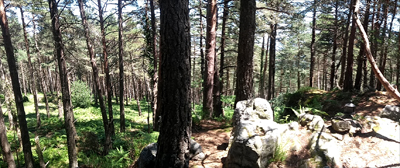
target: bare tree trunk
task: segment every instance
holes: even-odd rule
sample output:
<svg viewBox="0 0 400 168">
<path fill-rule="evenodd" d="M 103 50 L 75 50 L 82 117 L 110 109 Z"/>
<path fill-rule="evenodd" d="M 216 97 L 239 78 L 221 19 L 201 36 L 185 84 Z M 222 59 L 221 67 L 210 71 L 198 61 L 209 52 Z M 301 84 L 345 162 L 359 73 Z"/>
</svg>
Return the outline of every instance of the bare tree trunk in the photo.
<svg viewBox="0 0 400 168">
<path fill-rule="evenodd" d="M 268 36 L 265 50 L 265 61 L 262 74 L 262 78 L 263 78 L 262 80 L 264 84 L 263 84 L 262 93 L 263 93 L 262 96 L 259 97 L 266 98 L 265 93 L 265 82 L 266 72 L 268 65 L 268 57 L 270 40 L 270 36 Z"/>
<path fill-rule="evenodd" d="M 350 7 L 346 24 L 345 35 L 343 41 L 344 39 L 343 50 L 341 60 L 342 65 L 341 70 L 339 81 L 339 86 L 342 87 L 343 87 L 345 78 L 346 62 L 347 58 L 346 56 L 347 54 L 348 45 L 347 45 L 349 41 L 349 34 L 348 32 L 350 27 L 351 15 L 353 9 L 352 5 L 353 6 L 352 0 L 348 0 L 350 1 Z"/>
<path fill-rule="evenodd" d="M 314 71 L 315 53 L 315 38 L 316 20 L 316 16 L 317 0 L 314 0 L 313 7 L 313 13 L 312 30 L 311 48 L 310 66 L 309 87 L 313 87 L 313 77 Z"/>
<path fill-rule="evenodd" d="M 122 9 L 123 7 L 122 0 L 118 0 L 118 16 L 119 28 L 118 33 L 119 38 L 118 42 L 119 50 L 118 56 L 119 54 L 119 84 L 120 108 L 120 132 L 125 132 L 125 121 L 124 102 L 124 73 L 123 54 L 124 50 L 123 41 L 123 26 Z M 151 0 L 151 4 L 152 2 L 154 0 Z M 156 62 L 156 59 L 153 61 Z"/>
<path fill-rule="evenodd" d="M 386 40 L 387 23 L 388 13 L 388 0 L 385 0 L 387 1 L 382 3 L 384 11 L 383 17 L 384 17 L 383 29 L 382 32 L 381 39 L 383 47 L 382 51 L 380 52 L 379 67 L 380 70 L 383 75 L 384 75 L 385 70 L 384 63 L 386 62 L 385 47 L 387 47 Z M 379 91 L 382 89 L 382 84 L 379 82 L 378 81 L 376 89 Z"/>
<path fill-rule="evenodd" d="M 60 27 L 58 11 L 57 4 L 55 0 L 48 0 L 52 25 L 53 36 L 58 63 L 59 72 L 60 76 L 60 82 L 62 91 L 62 95 L 64 115 L 65 129 L 66 129 L 68 150 L 69 163 L 69 167 L 73 168 L 78 167 L 77 155 L 76 140 L 76 130 L 74 124 L 74 120 L 73 107 L 72 109 L 70 90 L 67 70 L 65 57 L 64 52 L 64 45 L 62 40 L 62 36 Z"/>
<path fill-rule="evenodd" d="M 363 46 L 361 46 L 359 54 L 357 60 L 357 70 L 355 82 L 354 87 L 356 90 L 360 90 L 361 88 L 361 82 L 363 62 L 367 61 L 366 60 L 365 53 L 364 49 L 365 50 Z M 367 0 L 366 8 L 365 13 L 363 24 L 365 31 L 368 32 L 368 28 L 369 14 L 370 4 L 371 0 Z M 365 74 L 364 77 L 366 77 Z"/>
<path fill-rule="evenodd" d="M 111 134 L 111 135 L 115 135 L 114 121 L 113 117 L 112 98 L 111 78 L 110 75 L 109 71 L 108 58 L 107 51 L 106 40 L 105 36 L 106 36 L 104 25 L 103 13 L 102 2 L 101 0 L 97 0 L 99 1 L 97 2 L 99 14 L 101 34 L 102 41 L 102 45 L 104 64 L 104 69 L 106 78 L 107 98 L 108 110 L 109 116 L 109 120 L 108 124 L 109 124 L 108 128 Z M 112 141 L 109 145 L 109 149 L 111 149 L 112 145 Z M 103 154 L 109 154 L 104 151 L 105 153 Z"/>
<path fill-rule="evenodd" d="M 164 167 L 187 168 L 189 160 L 188 154 L 190 146 L 191 128 L 190 90 L 190 44 L 189 11 L 189 0 L 164 0 L 160 2 L 160 45 L 160 52 L 162 56 L 160 67 L 159 81 L 163 81 L 158 84 L 159 90 L 158 103 L 157 107 L 161 110 L 162 119 L 160 133 L 158 140 L 157 153 L 155 167 Z M 175 19 L 180 17 L 180 21 Z M 169 96 L 172 94 L 176 96 Z"/>
<path fill-rule="evenodd" d="M 26 168 L 33 168 L 33 160 L 30 141 L 29 134 L 27 126 L 26 118 L 20 86 L 16 64 L 15 65 L 16 60 L 14 54 L 14 49 L 12 45 L 11 37 L 10 33 L 4 5 L 4 0 L 0 0 L 0 24 L 2 31 L 4 46 L 6 52 L 8 65 L 10 73 L 11 79 L 15 100 L 16 106 L 18 113 L 18 119 L 21 131 L 21 136 L 24 155 Z"/>
<path fill-rule="evenodd" d="M 346 71 L 344 85 L 343 90 L 346 91 L 351 91 L 353 88 L 353 73 L 354 55 L 354 43 L 356 30 L 355 19 L 353 18 L 352 22 L 350 35 L 349 40 L 348 52 L 347 61 Z M 354 6 L 353 7 L 354 3 L 353 0 L 352 0 L 351 5 L 352 3 L 351 7 L 353 10 L 349 10 L 351 11 L 354 11 Z M 351 12 L 350 12 L 349 17 L 351 17 L 352 16 Z"/>
<path fill-rule="evenodd" d="M 3 112 L 1 106 L 2 108 L 2 104 L 0 101 L 0 139 L 2 154 L 3 154 L 8 165 L 8 168 L 16 168 L 16 165 L 14 159 L 9 142 L 8 143 L 6 132 L 6 127 L 4 121 Z"/>
<path fill-rule="evenodd" d="M 236 83 L 235 94 L 236 95 L 235 104 L 236 105 L 238 101 L 246 100 L 253 97 L 253 62 L 254 46 L 255 24 L 255 18 L 256 4 L 255 0 L 249 0 L 247 1 L 240 1 L 240 24 L 238 52 L 237 63 Z"/>
<path fill-rule="evenodd" d="M 106 109 L 105 104 L 103 98 L 102 91 L 100 86 L 100 82 L 98 72 L 94 51 L 92 44 L 90 40 L 89 28 L 84 8 L 83 0 L 78 0 L 81 18 L 82 18 L 82 24 L 84 28 L 86 40 L 90 61 L 92 68 L 94 84 L 98 95 L 102 117 L 105 134 L 106 138 L 103 151 L 105 155 L 106 154 L 108 153 L 111 147 L 111 135 L 109 130 L 109 126 Z"/>
<path fill-rule="evenodd" d="M 336 73 L 335 65 L 336 57 L 337 44 L 338 30 L 338 12 L 339 0 L 336 0 L 335 5 L 335 19 L 334 23 L 335 25 L 334 32 L 333 49 L 332 56 L 331 69 L 330 86 L 330 90 L 333 90 L 335 81 Z"/>
<path fill-rule="evenodd" d="M 216 38 L 217 20 L 217 11 L 218 9 L 216 0 L 209 0 L 207 6 L 207 20 L 206 43 L 206 60 L 205 67 L 206 65 L 206 70 L 204 78 L 203 99 L 203 110 L 205 117 L 210 118 L 212 118 L 213 114 L 213 93 L 215 66 L 214 67 L 215 61 Z"/>
<path fill-rule="evenodd" d="M 265 96 L 264 93 L 264 82 L 265 84 L 264 79 L 265 79 L 263 75 L 264 69 L 265 66 L 263 65 L 267 63 L 266 60 L 264 64 L 264 57 L 265 47 L 264 43 L 265 45 L 265 35 L 263 34 L 262 46 L 260 60 L 260 72 L 259 79 L 260 77 L 259 84 L 259 97 L 263 97 L 262 98 Z"/>
<path fill-rule="evenodd" d="M 373 34 L 374 37 L 372 41 L 372 47 L 371 51 L 374 58 L 375 59 L 378 52 L 378 42 L 380 27 L 381 23 L 380 22 L 380 0 L 376 0 L 375 5 L 373 18 L 372 23 L 372 29 L 374 33 Z M 375 78 L 373 70 L 371 68 L 370 79 L 370 87 L 373 88 L 375 87 Z M 376 11 L 376 15 L 375 13 Z"/>
<path fill-rule="evenodd" d="M 364 41 L 364 46 L 366 50 L 368 59 L 371 64 L 373 70 L 376 76 L 390 95 L 400 102 L 400 93 L 394 88 L 393 88 L 380 71 L 372 55 L 369 45 L 369 41 L 366 33 L 364 29 L 363 28 L 361 21 L 358 18 L 358 12 L 359 0 L 356 0 L 356 9 L 353 16 L 354 17 L 356 18 L 356 23 L 361 33 L 362 37 Z"/>
<path fill-rule="evenodd" d="M 50 118 L 50 111 L 48 102 L 47 91 L 46 82 L 45 78 L 46 79 L 43 74 L 45 74 L 45 72 L 42 68 L 40 64 L 42 62 L 40 58 L 42 57 L 40 53 L 40 50 L 38 46 L 36 32 L 36 23 L 34 19 L 35 18 L 33 14 L 32 16 L 32 20 L 34 32 L 33 33 L 34 37 L 35 47 L 37 54 L 39 62 L 39 75 L 41 87 L 42 87 L 45 101 L 46 110 L 47 118 Z"/>
<path fill-rule="evenodd" d="M 23 29 L 24 38 L 28 61 L 28 67 L 30 76 L 30 80 L 31 88 L 34 99 L 34 104 L 37 122 L 37 128 L 40 128 L 41 124 L 40 114 L 39 111 L 38 105 L 37 88 L 36 79 L 34 73 L 34 71 L 31 59 L 30 53 L 29 44 L 27 36 L 26 27 L 24 18 L 24 14 L 23 10 L 21 6 L 19 6 L 21 17 Z"/>
<path fill-rule="evenodd" d="M 273 98 L 275 85 L 274 86 L 275 70 L 275 58 L 276 52 L 275 54 L 276 48 L 276 44 L 277 28 L 277 24 L 271 25 L 271 27 L 272 31 L 270 37 L 269 58 L 270 56 L 269 63 L 269 71 L 268 88 L 268 92 L 267 99 L 270 100 Z"/>
<path fill-rule="evenodd" d="M 36 151 L 38 155 L 39 160 L 39 164 L 41 168 L 45 168 L 46 167 L 46 163 L 45 165 L 42 151 L 40 144 L 39 137 L 36 133 L 35 137 Z"/>
</svg>

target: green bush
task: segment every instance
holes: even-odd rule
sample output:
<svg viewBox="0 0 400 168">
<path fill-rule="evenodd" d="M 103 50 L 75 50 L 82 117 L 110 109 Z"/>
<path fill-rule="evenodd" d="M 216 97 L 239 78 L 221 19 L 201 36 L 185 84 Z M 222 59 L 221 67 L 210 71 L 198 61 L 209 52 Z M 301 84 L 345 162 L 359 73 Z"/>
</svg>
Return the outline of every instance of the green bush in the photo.
<svg viewBox="0 0 400 168">
<path fill-rule="evenodd" d="M 74 107 L 78 107 L 85 108 L 90 106 L 92 101 L 91 95 L 91 91 L 88 85 L 85 83 L 81 81 L 73 81 L 71 85 L 71 97 L 72 103 Z"/>
<path fill-rule="evenodd" d="M 29 98 L 28 97 L 24 95 L 23 98 L 23 102 L 29 102 Z"/>
</svg>

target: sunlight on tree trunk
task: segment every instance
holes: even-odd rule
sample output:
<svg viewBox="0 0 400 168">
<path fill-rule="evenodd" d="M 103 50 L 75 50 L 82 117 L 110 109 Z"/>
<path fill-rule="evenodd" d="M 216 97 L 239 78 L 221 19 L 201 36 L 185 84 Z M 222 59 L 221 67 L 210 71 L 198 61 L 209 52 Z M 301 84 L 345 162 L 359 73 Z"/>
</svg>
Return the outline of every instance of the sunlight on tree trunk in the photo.
<svg viewBox="0 0 400 168">
<path fill-rule="evenodd" d="M 369 42 L 367 35 L 363 27 L 361 22 L 358 17 L 358 10 L 357 10 L 359 6 L 359 0 L 356 0 L 356 9 L 353 16 L 356 20 L 357 27 L 358 27 L 361 33 L 362 37 L 364 41 L 364 46 L 366 50 L 368 59 L 371 64 L 372 69 L 375 74 L 375 75 L 387 91 L 387 92 L 397 100 L 400 102 L 400 93 L 394 88 L 393 88 L 380 71 L 373 57 L 370 49 Z"/>
</svg>

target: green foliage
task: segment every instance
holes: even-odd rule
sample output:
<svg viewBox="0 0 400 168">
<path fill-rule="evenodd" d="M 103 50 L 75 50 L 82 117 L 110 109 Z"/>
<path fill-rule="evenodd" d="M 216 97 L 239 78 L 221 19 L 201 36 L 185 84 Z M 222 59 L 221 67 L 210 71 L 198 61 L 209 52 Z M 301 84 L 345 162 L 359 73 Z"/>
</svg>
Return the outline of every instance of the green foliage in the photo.
<svg viewBox="0 0 400 168">
<path fill-rule="evenodd" d="M 73 81 L 71 85 L 71 97 L 72 103 L 74 107 L 78 107 L 85 108 L 90 106 L 92 101 L 91 95 L 91 91 L 89 87 L 85 82 L 79 81 Z"/>
<path fill-rule="evenodd" d="M 235 95 L 230 95 L 226 96 L 222 95 L 221 97 L 221 101 L 226 104 L 232 106 L 234 105 L 235 99 Z"/>
<path fill-rule="evenodd" d="M 277 146 L 274 151 L 272 158 L 271 157 L 268 161 L 269 163 L 278 162 L 283 162 L 285 161 L 287 156 L 286 157 L 286 153 L 283 148 L 282 145 L 277 145 Z"/>
<path fill-rule="evenodd" d="M 29 102 L 29 98 L 28 97 L 24 95 L 23 98 L 23 102 Z"/>
</svg>

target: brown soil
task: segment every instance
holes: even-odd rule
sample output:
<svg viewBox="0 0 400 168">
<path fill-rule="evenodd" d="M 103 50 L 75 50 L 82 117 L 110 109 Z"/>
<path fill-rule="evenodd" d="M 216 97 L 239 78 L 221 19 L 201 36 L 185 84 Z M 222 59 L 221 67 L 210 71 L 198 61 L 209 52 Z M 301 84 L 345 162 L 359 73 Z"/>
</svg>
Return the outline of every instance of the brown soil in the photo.
<svg viewBox="0 0 400 168">
<path fill-rule="evenodd" d="M 373 132 L 363 132 L 350 136 L 347 134 L 336 134 L 339 139 L 338 143 L 342 148 L 342 154 L 339 158 L 344 167 L 400 167 L 400 140 L 389 139 L 380 137 Z M 226 147 L 228 143 L 231 130 L 231 127 L 226 127 L 224 122 L 205 120 L 200 123 L 197 127 L 194 127 L 192 135 L 196 141 L 202 145 L 202 149 L 207 158 L 202 161 L 190 161 L 190 167 L 194 168 L 198 168 L 202 167 L 207 168 L 222 168 L 222 162 L 227 155 Z M 374 116 L 379 115 L 385 105 L 399 105 L 399 103 L 385 92 L 371 92 L 363 95 L 356 108 L 357 115 L 362 116 Z M 303 127 L 299 128 L 302 150 L 289 153 L 284 163 L 273 163 L 268 167 L 285 167 L 290 168 L 295 167 L 299 167 L 301 162 L 311 157 L 307 147 L 308 139 L 310 133 Z M 328 121 L 326 124 L 331 125 Z"/>
</svg>

